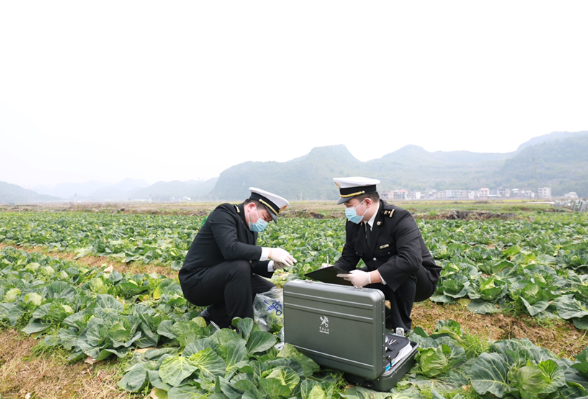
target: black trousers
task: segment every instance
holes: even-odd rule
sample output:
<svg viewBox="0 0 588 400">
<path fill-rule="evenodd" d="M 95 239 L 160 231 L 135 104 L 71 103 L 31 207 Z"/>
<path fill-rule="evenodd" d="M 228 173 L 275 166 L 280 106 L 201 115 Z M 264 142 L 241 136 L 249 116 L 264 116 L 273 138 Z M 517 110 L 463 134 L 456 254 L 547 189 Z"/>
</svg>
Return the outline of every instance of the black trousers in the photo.
<svg viewBox="0 0 588 400">
<path fill-rule="evenodd" d="M 181 284 L 185 299 L 198 306 L 210 306 L 207 308 L 210 319 L 222 328 L 231 326 L 232 319 L 236 317 L 247 318 L 253 318 L 253 301 L 256 294 L 268 291 L 275 286 L 266 279 L 252 273 L 249 262 L 242 260 L 224 262 L 213 267 L 199 272 L 197 279 L 191 279 L 189 285 Z"/>
<path fill-rule="evenodd" d="M 384 285 L 380 283 L 376 284 L 366 285 L 367 288 L 377 289 L 383 292 L 386 298 L 390 303 L 391 307 L 386 312 L 386 326 L 392 329 L 401 327 L 406 331 L 410 330 L 412 323 L 411 314 L 414 302 L 419 302 L 428 299 L 434 292 L 436 287 L 431 280 L 425 268 L 421 266 L 417 272 L 406 279 L 404 283 L 400 285 L 396 291 L 393 291 L 388 285 Z"/>
</svg>

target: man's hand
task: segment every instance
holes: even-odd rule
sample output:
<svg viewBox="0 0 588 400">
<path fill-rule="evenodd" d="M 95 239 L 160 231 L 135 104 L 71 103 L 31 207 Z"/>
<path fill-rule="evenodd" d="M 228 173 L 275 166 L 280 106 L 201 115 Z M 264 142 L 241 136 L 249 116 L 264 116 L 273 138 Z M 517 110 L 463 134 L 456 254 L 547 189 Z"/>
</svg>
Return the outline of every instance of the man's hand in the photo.
<svg viewBox="0 0 588 400">
<path fill-rule="evenodd" d="M 296 263 L 296 259 L 285 250 L 280 248 L 271 248 L 269 254 L 269 259 L 274 260 L 274 268 L 276 268 L 276 263 L 281 264 L 285 264 L 285 266 L 292 266 Z"/>
<path fill-rule="evenodd" d="M 357 288 L 365 286 L 371 283 L 370 274 L 371 273 L 360 270 L 355 269 L 348 274 L 338 274 L 337 277 L 341 277 L 346 280 L 350 281 L 353 285 L 353 286 Z"/>
<path fill-rule="evenodd" d="M 326 263 L 322 263 L 321 267 L 318 269 L 326 268 L 330 266 L 330 265 Z"/>
<path fill-rule="evenodd" d="M 274 262 L 273 267 L 274 270 L 283 269 L 287 266 L 286 264 L 278 262 Z"/>
</svg>

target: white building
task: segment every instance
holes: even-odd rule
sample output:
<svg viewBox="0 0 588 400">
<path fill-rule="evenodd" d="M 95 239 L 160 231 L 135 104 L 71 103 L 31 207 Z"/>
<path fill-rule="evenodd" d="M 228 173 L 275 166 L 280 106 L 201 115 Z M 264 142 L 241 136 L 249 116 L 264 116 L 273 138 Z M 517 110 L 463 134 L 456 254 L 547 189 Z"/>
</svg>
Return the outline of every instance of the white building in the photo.
<svg viewBox="0 0 588 400">
<path fill-rule="evenodd" d="M 549 187 L 544 187 L 542 188 L 538 188 L 538 197 L 541 198 L 545 198 L 550 199 L 551 197 L 551 188 Z"/>
<path fill-rule="evenodd" d="M 569 192 L 564 195 L 564 198 L 577 199 L 578 197 L 577 193 L 575 192 Z"/>
</svg>

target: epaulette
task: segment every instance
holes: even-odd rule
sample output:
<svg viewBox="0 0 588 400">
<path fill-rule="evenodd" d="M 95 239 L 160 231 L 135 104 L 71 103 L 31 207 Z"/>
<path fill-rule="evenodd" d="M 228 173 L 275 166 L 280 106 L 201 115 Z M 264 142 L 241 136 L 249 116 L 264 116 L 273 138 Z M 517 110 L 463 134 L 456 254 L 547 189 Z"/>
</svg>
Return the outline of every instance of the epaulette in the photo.
<svg viewBox="0 0 588 400">
<path fill-rule="evenodd" d="M 234 206 L 236 209 L 237 213 L 240 213 L 240 210 L 237 205 L 234 205 Z"/>
<path fill-rule="evenodd" d="M 384 215 L 390 214 L 389 215 L 390 219 L 393 216 L 395 209 L 391 209 L 393 210 L 386 210 L 384 211 Z"/>
</svg>

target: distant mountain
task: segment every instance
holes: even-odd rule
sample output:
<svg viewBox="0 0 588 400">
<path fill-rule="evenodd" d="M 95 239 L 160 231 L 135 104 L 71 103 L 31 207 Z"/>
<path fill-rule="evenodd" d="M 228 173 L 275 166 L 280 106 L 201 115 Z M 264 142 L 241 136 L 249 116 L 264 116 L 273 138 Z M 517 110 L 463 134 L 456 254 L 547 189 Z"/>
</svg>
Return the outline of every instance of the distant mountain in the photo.
<svg viewBox="0 0 588 400">
<path fill-rule="evenodd" d="M 337 189 L 332 178 L 339 176 L 367 176 L 382 180 L 378 190 L 391 190 L 400 188 L 425 190 L 429 188 L 446 189 L 453 185 L 468 185 L 473 180 L 476 185 L 482 185 L 482 177 L 498 169 L 511 153 L 507 154 L 490 153 L 484 154 L 463 151 L 449 152 L 428 152 L 419 146 L 409 145 L 378 159 L 362 162 L 358 160 L 343 145 L 314 148 L 308 155 L 286 162 L 247 162 L 232 167 L 222 172 L 218 182 L 211 194 L 221 199 L 237 200 L 248 195 L 248 187 L 253 186 L 277 193 L 289 199 L 334 199 L 337 195 Z"/>
<path fill-rule="evenodd" d="M 522 150 L 509 153 L 478 153 L 463 151 L 441 152 L 429 152 L 419 146 L 409 145 L 378 159 L 362 162 L 356 159 L 343 145 L 314 148 L 309 154 L 286 162 L 246 162 L 229 168 L 222 172 L 210 196 L 225 200 L 240 200 L 245 199 L 251 186 L 277 193 L 289 199 L 337 199 L 337 190 L 331 178 L 339 176 L 369 176 L 380 180 L 379 190 L 384 191 L 396 189 L 418 190 L 473 189 L 502 186 L 515 187 L 527 187 L 536 191 L 538 187 L 552 185 L 554 195 L 574 190 L 581 196 L 588 196 L 588 186 L 583 182 L 588 181 L 588 147 L 588 131 L 573 133 L 556 133 L 533 139 L 522 146 Z M 535 175 L 531 175 L 531 159 L 535 154 Z"/>
<path fill-rule="evenodd" d="M 570 132 L 565 131 L 563 132 L 554 132 L 533 138 L 526 142 L 520 145 L 516 152 L 523 150 L 528 147 L 540 144 L 547 142 L 551 142 L 557 140 L 562 140 L 567 138 L 580 136 L 588 134 L 588 131 Z"/>
<path fill-rule="evenodd" d="M 229 168 L 221 173 L 215 186 L 210 196 L 225 200 L 243 200 L 249 196 L 249 187 L 256 187 L 276 193 L 289 199 L 332 199 L 336 194 L 336 188 L 332 180 L 333 176 L 347 176 L 361 168 L 363 163 L 358 160 L 342 145 L 313 148 L 309 154 L 286 162 L 246 162 Z"/>
<path fill-rule="evenodd" d="M 45 195 L 37 193 L 31 190 L 25 189 L 17 185 L 12 184 L 5 182 L 0 182 L 0 203 L 18 203 L 41 202 L 48 202 L 61 200 L 59 198 L 52 196 Z"/>
<path fill-rule="evenodd" d="M 581 196 L 588 196 L 588 131 L 575 134 L 559 136 L 564 139 L 544 141 L 539 144 L 526 147 L 510 159 L 506 160 L 502 168 L 495 173 L 494 182 L 512 187 L 525 185 L 532 188 L 540 186 L 552 186 L 552 193 L 559 194 L 574 191 Z"/>
<path fill-rule="evenodd" d="M 551 186 L 553 195 L 560 195 L 573 190 L 581 196 L 588 196 L 588 131 L 577 132 L 555 132 L 534 138 L 520 145 L 517 151 L 509 153 L 478 153 L 465 151 L 429 152 L 419 146 L 409 145 L 380 158 L 364 162 L 359 161 L 342 145 L 313 148 L 308 154 L 286 162 L 246 162 L 231 167 L 222 172 L 219 177 L 203 181 L 182 181 L 160 182 L 150 185 L 142 180 L 126 179 L 116 184 L 95 181 L 78 184 L 60 184 L 53 187 L 39 186 L 32 188 L 40 193 L 59 197 L 71 201 L 76 193 L 77 200 L 102 201 L 150 200 L 162 202 L 186 199 L 205 201 L 227 200 L 232 201 L 241 201 L 249 196 L 249 187 L 258 187 L 278 194 L 291 200 L 304 199 L 318 200 L 336 199 L 338 192 L 332 178 L 346 176 L 366 176 L 380 179 L 379 191 L 398 189 L 416 190 L 477 189 L 484 187 L 527 188 L 536 191 L 538 187 Z M 0 202 L 49 201 L 58 199 L 26 190 L 11 184 L 9 189 L 0 186 Z"/>
</svg>

